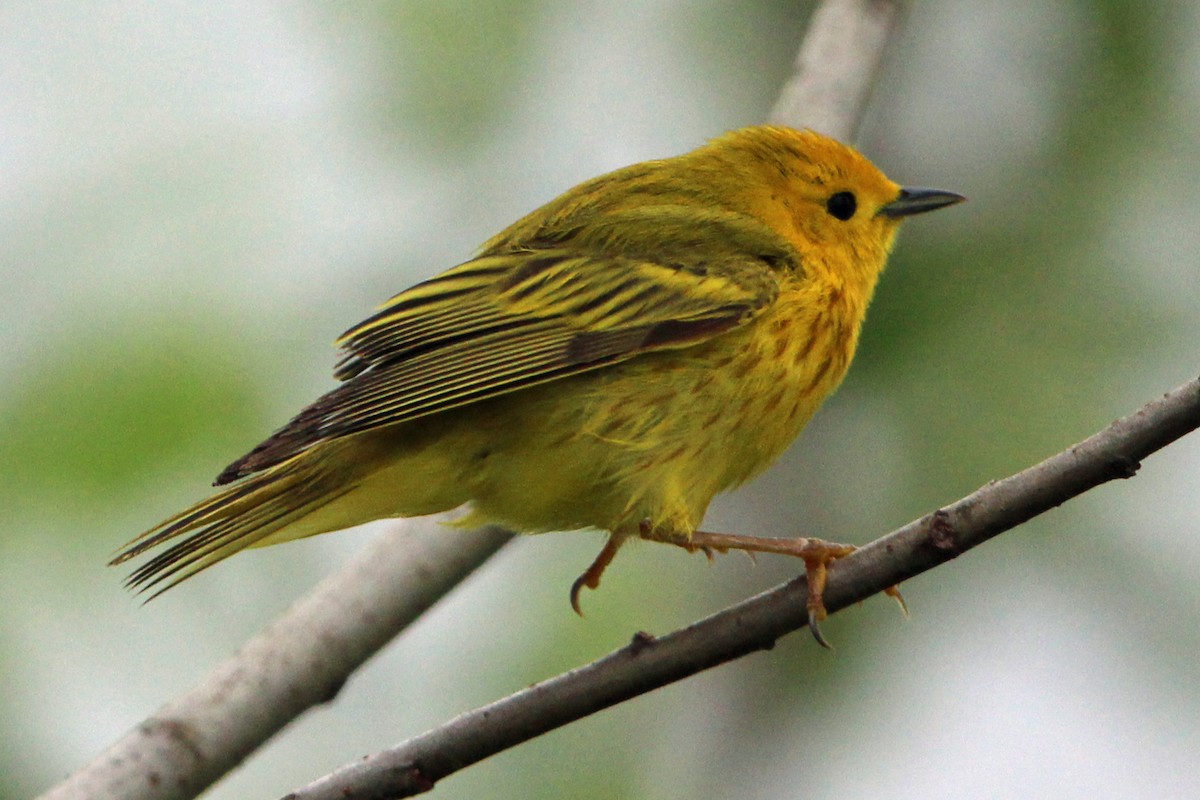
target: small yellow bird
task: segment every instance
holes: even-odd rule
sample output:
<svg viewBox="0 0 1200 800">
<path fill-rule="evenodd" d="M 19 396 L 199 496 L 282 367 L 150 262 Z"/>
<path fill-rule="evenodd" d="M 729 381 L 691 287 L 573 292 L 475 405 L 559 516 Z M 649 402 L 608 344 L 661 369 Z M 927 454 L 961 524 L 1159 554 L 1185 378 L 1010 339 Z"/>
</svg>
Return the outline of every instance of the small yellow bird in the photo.
<svg viewBox="0 0 1200 800">
<path fill-rule="evenodd" d="M 582 587 L 594 588 L 622 543 L 634 536 L 708 553 L 737 549 L 800 556 L 810 573 L 810 621 L 823 618 L 824 565 L 854 549 L 811 538 L 775 539 L 697 531 L 713 496 L 760 473 L 780 455 L 842 379 L 851 361 L 869 302 L 902 218 L 962 201 L 957 193 L 897 186 L 855 150 L 819 134 L 780 127 L 752 127 L 730 132 L 682 156 L 637 164 L 585 182 L 518 221 L 484 244 L 477 256 L 399 294 L 337 340 L 344 353 L 334 375 L 343 382 L 217 476 L 218 493 L 143 533 L 111 562 L 118 564 L 186 534 L 131 574 L 129 586 L 164 590 L 242 549 L 305 537 L 387 517 L 426 515 L 472 504 L 459 526 L 494 522 L 525 533 L 594 528 L 610 534 L 602 552 L 570 589 L 574 608 Z"/>
</svg>

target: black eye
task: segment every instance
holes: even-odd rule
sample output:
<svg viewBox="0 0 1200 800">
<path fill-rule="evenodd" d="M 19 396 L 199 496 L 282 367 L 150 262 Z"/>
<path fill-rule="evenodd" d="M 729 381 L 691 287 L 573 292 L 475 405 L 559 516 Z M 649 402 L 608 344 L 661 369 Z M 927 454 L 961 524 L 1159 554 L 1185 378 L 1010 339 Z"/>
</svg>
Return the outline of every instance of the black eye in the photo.
<svg viewBox="0 0 1200 800">
<path fill-rule="evenodd" d="M 857 203 L 855 195 L 851 192 L 847 191 L 842 191 L 831 196 L 828 200 L 826 204 L 827 211 L 835 218 L 843 221 L 849 220 L 855 214 L 857 207 Z"/>
</svg>

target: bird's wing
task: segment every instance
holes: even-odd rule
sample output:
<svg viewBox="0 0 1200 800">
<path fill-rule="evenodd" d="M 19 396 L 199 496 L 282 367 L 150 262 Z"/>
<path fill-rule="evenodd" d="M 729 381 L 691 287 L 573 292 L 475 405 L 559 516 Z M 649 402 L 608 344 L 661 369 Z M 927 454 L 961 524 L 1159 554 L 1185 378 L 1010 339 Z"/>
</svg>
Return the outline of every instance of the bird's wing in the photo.
<svg viewBox="0 0 1200 800">
<path fill-rule="evenodd" d="M 665 263 L 649 259 L 549 249 L 481 256 L 400 293 L 337 341 L 345 353 L 335 373 L 344 383 L 316 401 L 260 445 L 220 473 L 218 486 L 280 463 L 319 442 L 425 416 L 612 364 L 644 353 L 687 346 L 742 325 L 773 301 L 778 283 L 769 259 L 724 253 L 717 263 Z"/>
</svg>

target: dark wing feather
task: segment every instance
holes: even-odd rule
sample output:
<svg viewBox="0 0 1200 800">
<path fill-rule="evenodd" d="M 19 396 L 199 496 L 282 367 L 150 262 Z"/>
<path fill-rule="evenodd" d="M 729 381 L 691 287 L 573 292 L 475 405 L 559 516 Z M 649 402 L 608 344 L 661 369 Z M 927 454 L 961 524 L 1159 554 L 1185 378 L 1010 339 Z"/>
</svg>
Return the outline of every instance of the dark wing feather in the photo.
<svg viewBox="0 0 1200 800">
<path fill-rule="evenodd" d="M 750 256 L 726 257 L 712 267 L 671 265 L 622 256 L 583 256 L 567 250 L 548 250 L 485 256 L 465 263 L 396 296 L 371 317 L 345 333 L 338 342 L 346 352 L 335 373 L 346 382 L 316 401 L 255 449 L 222 472 L 216 482 L 221 485 L 285 461 L 318 442 L 418 418 L 601 367 L 647 352 L 686 346 L 743 324 L 775 299 L 776 275 L 764 260 Z"/>
</svg>

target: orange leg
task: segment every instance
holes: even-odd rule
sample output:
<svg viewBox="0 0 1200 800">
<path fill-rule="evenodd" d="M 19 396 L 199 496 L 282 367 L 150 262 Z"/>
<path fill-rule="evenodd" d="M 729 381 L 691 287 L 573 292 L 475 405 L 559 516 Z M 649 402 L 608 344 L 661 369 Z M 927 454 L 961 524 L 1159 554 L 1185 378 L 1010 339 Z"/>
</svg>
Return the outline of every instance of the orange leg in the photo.
<svg viewBox="0 0 1200 800">
<path fill-rule="evenodd" d="M 606 568 L 612 561 L 625 538 L 611 533 L 606 544 L 585 572 L 574 581 L 570 590 L 570 600 L 572 608 L 579 616 L 583 616 L 579 602 L 579 594 L 583 586 L 593 590 L 598 588 L 602 574 Z"/>
<path fill-rule="evenodd" d="M 677 545 L 691 552 L 702 551 L 711 557 L 712 551 L 726 552 L 732 549 L 741 550 L 751 554 L 756 552 L 773 553 L 801 558 L 805 564 L 808 587 L 807 609 L 809 627 L 816 641 L 825 648 L 831 647 L 819 629 L 819 622 L 827 617 L 823 596 L 827 580 L 827 568 L 828 564 L 853 552 L 856 548 L 851 545 L 833 543 L 814 538 L 799 537 L 788 539 L 725 534 L 696 531 L 689 536 L 653 529 L 644 524 L 639 531 L 642 538 Z M 891 587 L 886 593 L 896 599 L 907 614 L 904 601 L 896 587 Z"/>
</svg>

